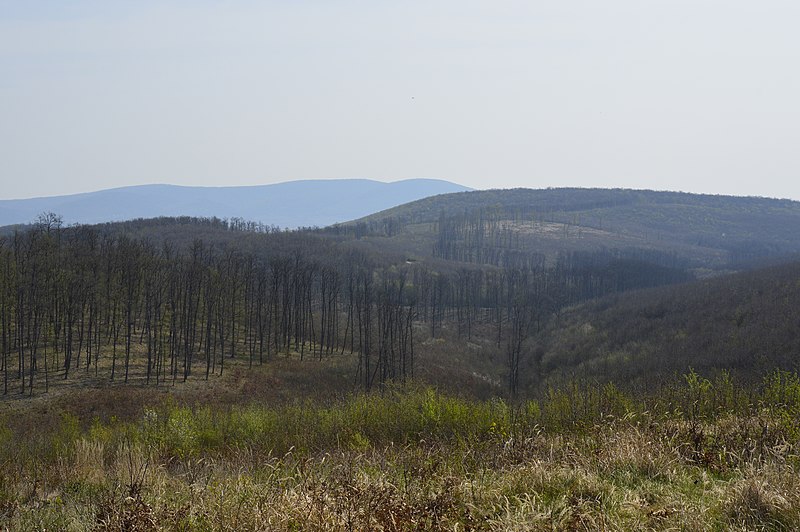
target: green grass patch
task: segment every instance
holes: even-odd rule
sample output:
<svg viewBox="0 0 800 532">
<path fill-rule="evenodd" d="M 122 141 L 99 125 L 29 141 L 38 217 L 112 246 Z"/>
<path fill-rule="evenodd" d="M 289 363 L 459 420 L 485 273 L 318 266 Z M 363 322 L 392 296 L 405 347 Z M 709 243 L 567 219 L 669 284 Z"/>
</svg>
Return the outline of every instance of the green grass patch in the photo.
<svg viewBox="0 0 800 532">
<path fill-rule="evenodd" d="M 501 400 L 475 401 L 449 396 L 428 388 L 392 389 L 327 404 L 307 402 L 284 406 L 188 407 L 168 401 L 146 410 L 134 421 L 95 420 L 87 424 L 65 415 L 57 427 L 36 433 L 31 440 L 8 429 L 0 433 L 4 466 L 0 471 L 0 526 L 12 529 L 206 530 L 239 529 L 313 530 L 704 529 L 792 529 L 800 526 L 799 438 L 788 420 L 795 415 L 797 379 L 789 374 L 771 375 L 760 388 L 744 391 L 728 378 L 708 380 L 692 373 L 671 390 L 684 392 L 680 404 L 667 402 L 664 397 L 632 398 L 611 386 L 574 385 L 547 393 L 539 400 L 512 404 Z"/>
</svg>

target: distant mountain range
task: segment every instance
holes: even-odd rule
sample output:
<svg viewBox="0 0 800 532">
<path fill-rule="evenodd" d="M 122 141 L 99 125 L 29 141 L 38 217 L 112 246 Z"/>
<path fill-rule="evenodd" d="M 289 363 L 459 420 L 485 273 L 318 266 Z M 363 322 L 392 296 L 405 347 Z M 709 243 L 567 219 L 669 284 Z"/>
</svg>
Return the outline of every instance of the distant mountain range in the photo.
<svg viewBox="0 0 800 532">
<path fill-rule="evenodd" d="M 180 216 L 236 218 L 289 228 L 316 226 L 325 226 L 358 218 L 405 203 L 438 194 L 468 191 L 469 188 L 448 181 L 429 179 L 410 179 L 388 183 L 365 179 L 338 179 L 334 180 L 304 180 L 257 186 L 205 187 L 192 187 L 169 185 L 148 185 L 125 187 L 71 195 L 12 200 L 0 200 L 0 226 L 30 223 L 42 212 L 52 212 L 62 216 L 65 224 L 81 223 L 86 224 L 165 216 Z"/>
</svg>

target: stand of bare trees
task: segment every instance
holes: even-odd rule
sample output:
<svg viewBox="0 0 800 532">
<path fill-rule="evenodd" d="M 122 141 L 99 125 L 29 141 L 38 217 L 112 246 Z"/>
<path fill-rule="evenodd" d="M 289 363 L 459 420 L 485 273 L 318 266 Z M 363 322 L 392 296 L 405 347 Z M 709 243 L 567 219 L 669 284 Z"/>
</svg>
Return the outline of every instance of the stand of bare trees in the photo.
<svg viewBox="0 0 800 532">
<path fill-rule="evenodd" d="M 52 378 L 68 379 L 78 372 L 127 382 L 132 378 L 157 385 L 184 381 L 199 370 L 204 378 L 223 373 L 229 359 L 244 359 L 250 367 L 293 352 L 304 358 L 320 359 L 349 352 L 358 355 L 354 377 L 366 390 L 392 381 L 404 382 L 415 373 L 414 325 L 425 326 L 433 338 L 451 325 L 459 336 L 470 339 L 479 325 L 491 330 L 498 349 L 506 352 L 509 391 L 516 394 L 529 343 L 544 321 L 565 306 L 611 292 L 681 280 L 684 274 L 672 257 L 645 250 L 608 250 L 584 253 L 563 253 L 549 264 L 491 210 L 438 221 L 435 256 L 462 261 L 451 268 L 432 268 L 417 263 L 397 264 L 338 243 L 356 240 L 370 231 L 393 233 L 404 225 L 390 220 L 336 231 L 280 231 L 239 221 L 198 220 L 194 229 L 224 231 L 228 239 L 206 241 L 199 235 L 189 242 L 153 241 L 135 236 L 137 227 L 146 229 L 154 222 L 145 220 L 125 231 L 110 231 L 104 226 L 63 227 L 57 215 L 43 214 L 34 226 L 0 238 L 0 361 L 3 393 L 47 391 Z M 193 223 L 184 218 L 163 220 L 163 228 Z"/>
<path fill-rule="evenodd" d="M 216 250 L 198 240 L 180 252 L 168 243 L 159 248 L 144 240 L 100 232 L 90 227 L 62 228 L 57 216 L 47 215 L 32 228 L 0 240 L 0 365 L 3 393 L 47 391 L 51 378 L 70 379 L 77 371 L 127 382 L 134 377 L 157 384 L 185 381 L 201 366 L 204 376 L 223 373 L 227 359 L 246 357 L 250 366 L 290 352 L 321 358 L 349 350 L 360 354 L 359 373 L 366 388 L 392 380 L 404 381 L 413 371 L 412 322 L 416 315 L 415 296 L 406 286 L 405 273 L 379 268 L 362 254 L 353 252 L 334 261 L 321 262 L 300 250 L 275 254 L 268 261 L 233 249 Z"/>
</svg>

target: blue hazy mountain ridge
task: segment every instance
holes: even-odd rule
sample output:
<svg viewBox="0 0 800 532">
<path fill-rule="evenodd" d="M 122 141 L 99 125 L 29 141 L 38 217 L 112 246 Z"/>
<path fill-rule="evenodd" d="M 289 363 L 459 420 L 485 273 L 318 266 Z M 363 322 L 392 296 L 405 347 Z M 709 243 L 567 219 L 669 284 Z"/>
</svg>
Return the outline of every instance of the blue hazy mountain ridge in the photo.
<svg viewBox="0 0 800 532">
<path fill-rule="evenodd" d="M 0 200 L 0 226 L 33 222 L 42 212 L 53 212 L 62 216 L 65 224 L 81 223 L 86 224 L 165 216 L 180 216 L 236 218 L 289 228 L 330 225 L 355 219 L 402 204 L 438 194 L 466 191 L 471 189 L 448 181 L 432 179 L 410 179 L 388 183 L 365 179 L 334 179 L 330 180 L 303 180 L 256 186 L 194 187 L 171 185 L 145 185 L 125 187 L 71 195 L 11 200 Z"/>
</svg>

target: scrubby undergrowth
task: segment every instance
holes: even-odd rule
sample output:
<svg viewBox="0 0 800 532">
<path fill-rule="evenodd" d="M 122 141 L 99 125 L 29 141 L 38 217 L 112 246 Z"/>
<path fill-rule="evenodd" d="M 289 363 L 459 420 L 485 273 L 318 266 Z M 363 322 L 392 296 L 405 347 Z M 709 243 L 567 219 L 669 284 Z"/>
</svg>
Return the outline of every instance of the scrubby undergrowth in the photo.
<svg viewBox="0 0 800 532">
<path fill-rule="evenodd" d="M 168 403 L 145 411 L 136 422 L 96 422 L 85 428 L 78 419 L 66 416 L 58 428 L 27 435 L 6 430 L 0 434 L 0 527 L 16 530 L 163 530 L 509 530 L 758 529 L 787 530 L 800 528 L 800 384 L 795 374 L 775 373 L 757 389 L 742 389 L 724 375 L 712 382 L 692 373 L 683 382 L 648 399 L 633 399 L 608 386 L 602 389 L 579 385 L 549 392 L 541 400 L 512 405 L 499 400 L 476 402 L 444 396 L 430 389 L 387 390 L 381 395 L 358 396 L 327 406 L 312 403 L 276 408 L 259 407 L 187 408 Z"/>
</svg>

